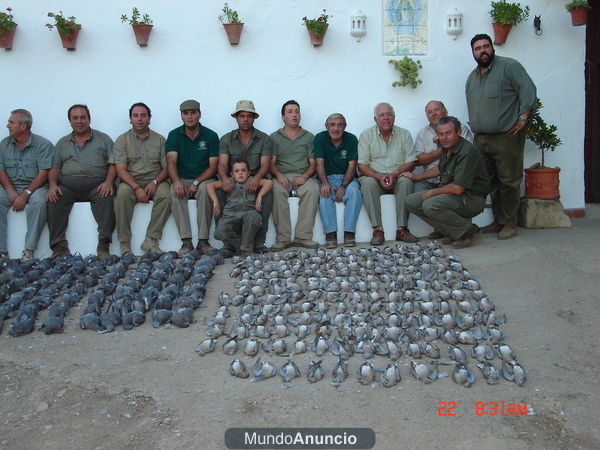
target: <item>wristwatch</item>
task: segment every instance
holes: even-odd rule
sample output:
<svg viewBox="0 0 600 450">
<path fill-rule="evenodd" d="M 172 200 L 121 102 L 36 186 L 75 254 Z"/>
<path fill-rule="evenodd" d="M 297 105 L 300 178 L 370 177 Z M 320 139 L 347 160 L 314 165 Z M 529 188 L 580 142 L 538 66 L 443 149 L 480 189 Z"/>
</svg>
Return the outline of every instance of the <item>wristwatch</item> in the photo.
<svg viewBox="0 0 600 450">
<path fill-rule="evenodd" d="M 197 180 L 193 180 L 192 183 L 194 186 L 199 186 L 200 182 Z"/>
<path fill-rule="evenodd" d="M 29 196 L 31 196 L 33 193 L 34 192 L 28 189 L 24 189 L 24 191 L 22 192 L 24 192 Z"/>
<path fill-rule="evenodd" d="M 518 118 L 519 121 L 522 121 L 527 122 L 528 118 L 525 114 L 520 114 Z"/>
<path fill-rule="evenodd" d="M 155 179 L 151 181 L 153 182 L 152 183 L 157 186 L 159 185 L 159 182 Z"/>
<path fill-rule="evenodd" d="M 348 186 L 348 184 L 342 183 L 341 186 L 343 188 L 346 190 Z"/>
</svg>

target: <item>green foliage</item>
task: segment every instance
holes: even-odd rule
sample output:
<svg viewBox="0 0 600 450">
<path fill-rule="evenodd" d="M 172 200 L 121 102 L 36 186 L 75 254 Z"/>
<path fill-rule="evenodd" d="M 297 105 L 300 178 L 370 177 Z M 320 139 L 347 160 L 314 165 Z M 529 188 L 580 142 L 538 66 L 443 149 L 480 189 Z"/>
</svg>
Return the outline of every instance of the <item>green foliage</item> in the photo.
<svg viewBox="0 0 600 450">
<path fill-rule="evenodd" d="M 8 13 L 2 12 L 0 12 L 0 30 L 4 30 L 9 31 L 13 29 L 16 25 L 16 24 L 13 19 L 15 19 L 14 18 L 11 12 L 12 8 L 9 7 L 5 10 L 9 12 Z M 0 31 L 0 35 L 4 34 Z"/>
<path fill-rule="evenodd" d="M 510 3 L 505 0 L 495 1 L 491 1 L 491 6 L 490 15 L 492 19 L 492 22 L 495 22 L 506 25 L 516 25 L 526 20 L 529 16 L 530 10 L 529 6 L 522 7 L 520 3 Z"/>
<path fill-rule="evenodd" d="M 240 21 L 238 11 L 234 10 L 229 7 L 228 3 L 225 3 L 222 9 L 223 14 L 218 16 L 218 18 L 223 24 L 227 23 L 232 24 L 242 23 Z"/>
<path fill-rule="evenodd" d="M 120 17 L 122 22 L 129 22 L 129 24 L 133 26 L 146 25 L 151 25 L 153 22 L 149 15 L 147 14 L 142 15 L 137 7 L 132 7 L 132 13 L 131 18 L 124 14 Z"/>
<path fill-rule="evenodd" d="M 418 78 L 419 76 L 419 71 L 422 67 L 422 66 L 419 60 L 414 60 L 406 55 L 402 60 L 389 60 L 389 63 L 394 65 L 394 67 L 400 74 L 400 81 L 396 81 L 392 83 L 393 87 L 410 85 L 414 89 L 418 87 L 418 85 L 422 83 L 422 80 Z"/>
<path fill-rule="evenodd" d="M 63 12 L 61 11 L 57 14 L 50 12 L 48 13 L 48 17 L 54 18 L 55 22 L 54 24 L 48 23 L 46 25 L 50 31 L 54 27 L 56 27 L 60 35 L 65 37 L 69 37 L 73 31 L 80 30 L 82 26 L 74 21 L 77 19 L 73 16 L 68 17 L 64 17 Z"/>
<path fill-rule="evenodd" d="M 326 14 L 326 10 L 324 8 L 322 13 L 319 17 L 315 19 L 309 19 L 305 16 L 302 20 L 303 20 L 308 30 L 313 31 L 316 35 L 320 36 L 324 36 L 327 28 L 328 20 L 330 16 Z"/>
<path fill-rule="evenodd" d="M 564 5 L 568 12 L 569 11 L 576 8 L 590 8 L 589 4 L 587 0 L 574 0 Z"/>
<path fill-rule="evenodd" d="M 534 143 L 542 152 L 541 164 L 544 168 L 544 156 L 546 151 L 554 151 L 562 142 L 557 133 L 557 125 L 548 125 L 540 115 L 540 111 L 542 107 L 542 103 L 538 99 L 538 108 L 529 116 L 528 125 L 526 129 L 526 137 Z"/>
</svg>

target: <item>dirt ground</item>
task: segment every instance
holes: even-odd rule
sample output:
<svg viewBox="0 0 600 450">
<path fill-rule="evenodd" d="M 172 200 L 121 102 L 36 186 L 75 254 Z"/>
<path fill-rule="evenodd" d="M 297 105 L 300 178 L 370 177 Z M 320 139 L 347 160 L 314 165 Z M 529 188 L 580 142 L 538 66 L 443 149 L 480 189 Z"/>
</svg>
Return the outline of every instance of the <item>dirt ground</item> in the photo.
<svg viewBox="0 0 600 450">
<path fill-rule="evenodd" d="M 414 448 L 548 448 L 553 449 L 600 448 L 600 432 L 596 413 L 600 406 L 598 375 L 600 368 L 597 339 L 600 242 L 597 238 L 600 215 L 596 209 L 592 215 L 574 222 L 572 230 L 521 230 L 518 238 L 502 242 L 487 235 L 475 247 L 455 252 L 496 305 L 498 311 L 507 313 L 509 321 L 503 328 L 520 361 L 528 371 L 528 380 L 521 388 L 502 379 L 498 385 L 488 386 L 475 367 L 477 382 L 469 389 L 459 386 L 448 376 L 427 386 L 411 376 L 408 356 L 398 360 L 403 381 L 394 387 L 362 386 L 356 379 L 356 371 L 363 358 L 352 358 L 349 378 L 337 389 L 329 383 L 329 372 L 337 360 L 326 354 L 323 364 L 328 373 L 325 379 L 311 385 L 305 377 L 310 355 L 306 354 L 295 358 L 304 376 L 284 385 L 280 377 L 254 383 L 228 375 L 228 365 L 234 357 L 249 360 L 239 352 L 235 357 L 222 354 L 220 344 L 215 352 L 200 358 L 193 348 L 206 337 L 203 319 L 215 313 L 219 291 L 234 292 L 230 261 L 219 267 L 210 281 L 204 305 L 195 313 L 197 322 L 189 328 L 154 329 L 148 321 L 141 327 L 104 334 L 78 329 L 80 311 L 74 307 L 69 313 L 64 334 L 46 336 L 38 331 L 20 338 L 8 337 L 5 329 L 0 337 L 0 448 L 87 448 L 91 449 L 140 448 L 225 448 L 224 433 L 230 427 L 367 427 L 375 430 L 377 449 Z M 528 403 L 529 416 L 477 414 L 476 402 Z M 387 360 L 376 356 L 374 366 L 385 367 Z M 287 359 L 272 357 L 280 365 Z"/>
</svg>

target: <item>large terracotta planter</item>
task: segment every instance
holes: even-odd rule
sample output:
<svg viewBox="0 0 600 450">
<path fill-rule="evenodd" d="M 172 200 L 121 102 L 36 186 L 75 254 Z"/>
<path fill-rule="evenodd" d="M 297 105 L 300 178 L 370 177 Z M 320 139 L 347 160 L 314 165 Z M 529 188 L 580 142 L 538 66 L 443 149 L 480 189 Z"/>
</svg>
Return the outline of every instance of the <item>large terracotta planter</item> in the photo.
<svg viewBox="0 0 600 450">
<path fill-rule="evenodd" d="M 504 44 L 511 29 L 513 25 L 507 25 L 494 22 L 492 24 L 494 32 L 494 44 Z"/>
<path fill-rule="evenodd" d="M 64 35 L 60 33 L 59 34 L 62 44 L 63 48 L 67 49 L 69 51 L 74 51 L 76 48 L 76 44 L 78 35 L 80 30 L 76 29 L 77 30 L 73 30 L 68 34 Z"/>
<path fill-rule="evenodd" d="M 154 25 L 148 24 L 143 24 L 141 25 L 131 25 L 136 39 L 137 44 L 142 47 L 147 46 L 150 34 Z"/>
<path fill-rule="evenodd" d="M 223 24 L 225 30 L 230 44 L 233 45 L 237 45 L 240 40 L 242 30 L 244 23 L 229 23 L 227 24 Z"/>
<path fill-rule="evenodd" d="M 586 25 L 588 22 L 588 8 L 584 7 L 580 7 L 578 8 L 574 8 L 570 10 L 572 25 L 577 26 Z"/>
<path fill-rule="evenodd" d="M 559 186 L 559 176 L 560 168 L 537 168 L 535 169 L 525 169 L 525 197 L 531 199 L 541 199 L 545 200 L 556 199 L 560 197 Z"/>
<path fill-rule="evenodd" d="M 0 48 L 3 48 L 8 51 L 12 49 L 12 46 L 15 33 L 18 25 L 15 25 L 13 29 L 9 30 L 2 30 L 1 34 L 0 35 Z"/>
<path fill-rule="evenodd" d="M 322 46 L 324 39 L 326 33 L 328 28 L 328 24 L 326 24 L 325 27 L 324 31 L 322 35 L 318 34 L 313 31 L 309 29 L 307 29 L 310 39 L 311 43 L 314 47 L 318 47 Z"/>
</svg>

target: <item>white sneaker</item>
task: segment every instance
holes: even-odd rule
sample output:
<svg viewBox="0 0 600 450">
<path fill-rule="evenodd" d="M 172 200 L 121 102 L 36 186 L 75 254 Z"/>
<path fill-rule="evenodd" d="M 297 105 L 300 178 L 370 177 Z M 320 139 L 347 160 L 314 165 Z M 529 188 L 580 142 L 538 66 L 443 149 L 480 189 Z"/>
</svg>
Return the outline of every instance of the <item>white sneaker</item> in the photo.
<svg viewBox="0 0 600 450">
<path fill-rule="evenodd" d="M 21 261 L 21 262 L 25 262 L 30 260 L 34 258 L 34 251 L 29 249 L 24 249 L 22 254 Z"/>
</svg>

